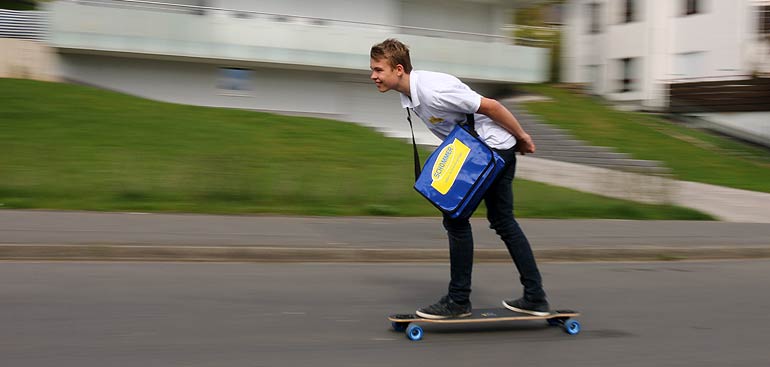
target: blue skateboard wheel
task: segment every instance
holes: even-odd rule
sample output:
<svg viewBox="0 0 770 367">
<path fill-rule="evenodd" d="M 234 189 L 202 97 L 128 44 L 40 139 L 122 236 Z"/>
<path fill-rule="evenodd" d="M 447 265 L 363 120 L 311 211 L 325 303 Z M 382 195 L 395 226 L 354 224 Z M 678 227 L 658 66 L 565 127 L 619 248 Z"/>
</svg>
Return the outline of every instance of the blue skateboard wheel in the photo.
<svg viewBox="0 0 770 367">
<path fill-rule="evenodd" d="M 571 335 L 575 335 L 579 333 L 581 329 L 580 323 L 578 321 L 574 320 L 566 320 L 564 324 L 565 332 L 566 332 Z"/>
<path fill-rule="evenodd" d="M 422 328 L 420 326 L 413 324 L 412 324 L 408 326 L 406 330 L 406 334 L 407 338 L 413 341 L 418 341 L 422 339 L 424 333 Z"/>
<path fill-rule="evenodd" d="M 398 332 L 405 332 L 409 324 L 410 323 L 402 322 L 396 322 L 395 321 L 391 322 L 392 329 Z"/>
</svg>

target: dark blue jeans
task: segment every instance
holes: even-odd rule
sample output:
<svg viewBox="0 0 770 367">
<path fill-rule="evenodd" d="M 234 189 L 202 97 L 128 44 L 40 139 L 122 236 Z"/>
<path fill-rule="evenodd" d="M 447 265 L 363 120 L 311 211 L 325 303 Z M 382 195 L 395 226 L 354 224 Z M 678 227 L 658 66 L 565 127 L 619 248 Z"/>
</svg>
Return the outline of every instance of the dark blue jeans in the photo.
<svg viewBox="0 0 770 367">
<path fill-rule="evenodd" d="M 505 244 L 519 273 L 519 279 L 524 288 L 524 296 L 531 301 L 544 301 L 546 296 L 542 286 L 542 280 L 529 242 L 513 215 L 513 201 L 512 182 L 515 176 L 516 162 L 516 152 L 514 148 L 507 150 L 495 150 L 506 162 L 506 166 L 495 183 L 491 185 L 484 198 L 490 227 L 495 230 Z M 443 225 L 447 231 L 449 241 L 451 277 L 448 294 L 455 302 L 464 303 L 468 301 L 471 293 L 471 279 L 473 263 L 473 236 L 469 218 L 452 219 L 444 215 Z"/>
</svg>

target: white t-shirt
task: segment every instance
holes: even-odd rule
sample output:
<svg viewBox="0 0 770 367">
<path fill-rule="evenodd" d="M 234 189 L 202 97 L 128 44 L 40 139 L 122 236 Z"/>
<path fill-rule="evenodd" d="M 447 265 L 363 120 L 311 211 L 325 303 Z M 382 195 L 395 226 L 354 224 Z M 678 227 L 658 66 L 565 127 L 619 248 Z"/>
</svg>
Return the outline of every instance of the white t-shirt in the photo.
<svg viewBox="0 0 770 367">
<path fill-rule="evenodd" d="M 410 74 L 410 88 L 411 98 L 401 93 L 401 100 L 403 108 L 409 108 L 424 122 L 431 132 L 442 140 L 452 131 L 456 124 L 465 122 L 467 114 L 474 113 L 475 129 L 481 139 L 490 147 L 503 150 L 515 146 L 516 140 L 509 132 L 485 115 L 476 113 L 481 103 L 481 96 L 455 77 L 448 74 L 426 71 L 413 70 Z"/>
</svg>

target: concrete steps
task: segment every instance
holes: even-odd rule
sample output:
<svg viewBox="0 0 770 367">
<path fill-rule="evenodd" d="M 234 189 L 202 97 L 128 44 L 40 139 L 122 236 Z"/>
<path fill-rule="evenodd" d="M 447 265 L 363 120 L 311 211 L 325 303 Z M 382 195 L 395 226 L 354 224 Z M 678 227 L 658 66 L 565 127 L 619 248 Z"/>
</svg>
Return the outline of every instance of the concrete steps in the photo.
<svg viewBox="0 0 770 367">
<path fill-rule="evenodd" d="M 625 153 L 618 152 L 609 147 L 593 146 L 572 136 L 569 132 L 543 122 L 539 117 L 526 112 L 513 101 L 502 100 L 501 103 L 514 113 L 524 129 L 534 138 L 537 150 L 535 156 L 540 158 L 624 171 L 646 174 L 666 174 L 671 171 L 660 162 L 635 159 Z"/>
</svg>

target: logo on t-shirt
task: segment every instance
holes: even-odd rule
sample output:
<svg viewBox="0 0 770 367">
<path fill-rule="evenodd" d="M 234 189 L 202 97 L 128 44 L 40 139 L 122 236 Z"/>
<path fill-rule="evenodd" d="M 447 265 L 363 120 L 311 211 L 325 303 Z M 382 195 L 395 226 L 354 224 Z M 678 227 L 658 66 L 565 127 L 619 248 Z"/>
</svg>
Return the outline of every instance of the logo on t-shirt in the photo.
<svg viewBox="0 0 770 367">
<path fill-rule="evenodd" d="M 430 117 L 429 122 L 433 124 L 437 124 L 446 121 L 443 119 L 438 117 L 432 116 L 434 117 Z"/>
</svg>

